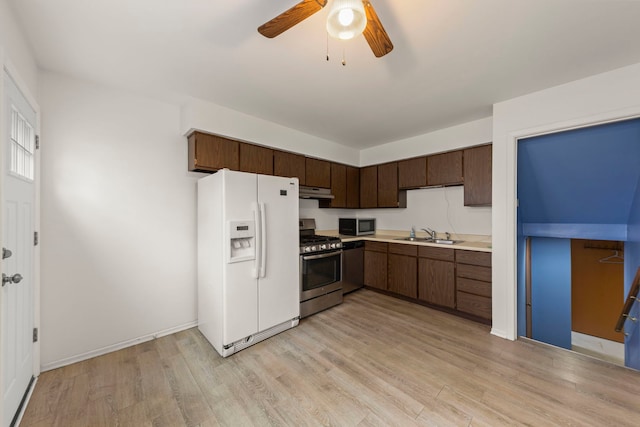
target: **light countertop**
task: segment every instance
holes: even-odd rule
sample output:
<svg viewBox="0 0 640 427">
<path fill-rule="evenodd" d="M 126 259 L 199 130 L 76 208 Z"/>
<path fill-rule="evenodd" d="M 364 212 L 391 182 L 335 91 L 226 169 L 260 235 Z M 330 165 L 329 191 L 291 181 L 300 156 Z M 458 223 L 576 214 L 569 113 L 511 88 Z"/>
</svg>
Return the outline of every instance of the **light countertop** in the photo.
<svg viewBox="0 0 640 427">
<path fill-rule="evenodd" d="M 484 252 L 492 252 L 491 236 L 483 235 L 469 235 L 461 234 L 457 235 L 453 234 L 451 239 L 460 241 L 460 243 L 450 244 L 442 244 L 420 241 L 397 240 L 398 238 L 409 237 L 409 231 L 387 230 L 378 230 L 375 235 L 354 236 L 340 235 L 337 230 L 317 230 L 315 234 L 340 237 L 343 242 L 363 240 L 404 244 L 428 246 L 464 250 L 468 250 Z M 415 237 L 426 237 L 425 233 L 417 232 Z M 437 237 L 445 237 L 439 235 Z"/>
</svg>

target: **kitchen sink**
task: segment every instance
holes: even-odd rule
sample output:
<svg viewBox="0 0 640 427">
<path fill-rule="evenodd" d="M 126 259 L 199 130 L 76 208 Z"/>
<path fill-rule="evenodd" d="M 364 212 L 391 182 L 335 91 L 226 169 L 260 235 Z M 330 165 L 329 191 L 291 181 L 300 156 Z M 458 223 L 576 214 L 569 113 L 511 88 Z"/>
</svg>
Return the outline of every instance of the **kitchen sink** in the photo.
<svg viewBox="0 0 640 427">
<path fill-rule="evenodd" d="M 443 239 L 433 239 L 429 237 L 402 237 L 400 238 L 395 238 L 394 240 L 411 241 L 420 242 L 431 243 L 451 245 L 463 242 L 459 240 Z"/>
<path fill-rule="evenodd" d="M 405 240 L 408 242 L 430 242 L 433 240 L 428 237 L 399 237 L 392 240 Z"/>
<path fill-rule="evenodd" d="M 394 240 L 412 241 L 423 242 L 434 242 L 433 239 L 425 237 L 404 237 L 400 238 L 395 238 Z"/>
<path fill-rule="evenodd" d="M 457 243 L 461 243 L 462 242 L 458 240 L 442 239 L 436 239 L 431 241 L 434 243 L 441 244 L 445 244 L 452 245 Z"/>
</svg>

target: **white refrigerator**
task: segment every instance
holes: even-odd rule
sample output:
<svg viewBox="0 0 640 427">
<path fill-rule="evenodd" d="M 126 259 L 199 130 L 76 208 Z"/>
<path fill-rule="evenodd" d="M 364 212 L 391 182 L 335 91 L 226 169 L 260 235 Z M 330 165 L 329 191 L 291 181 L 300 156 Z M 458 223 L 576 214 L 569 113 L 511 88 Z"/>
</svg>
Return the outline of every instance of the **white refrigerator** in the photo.
<svg viewBox="0 0 640 427">
<path fill-rule="evenodd" d="M 225 357 L 283 331 L 296 326 L 299 321 L 299 239 L 298 218 L 299 214 L 298 179 L 253 174 L 223 169 L 198 181 L 198 327 L 220 355 Z"/>
</svg>

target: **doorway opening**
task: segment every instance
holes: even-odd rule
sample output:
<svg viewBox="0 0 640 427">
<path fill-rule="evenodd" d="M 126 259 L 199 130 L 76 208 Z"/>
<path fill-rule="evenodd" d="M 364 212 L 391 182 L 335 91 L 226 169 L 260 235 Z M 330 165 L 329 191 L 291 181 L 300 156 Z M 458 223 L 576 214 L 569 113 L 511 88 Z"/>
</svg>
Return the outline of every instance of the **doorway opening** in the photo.
<svg viewBox="0 0 640 427">
<path fill-rule="evenodd" d="M 637 166 L 640 155 L 640 118 L 518 140 L 518 218 L 518 335 L 594 356 L 607 361 L 632 367 L 634 362 L 640 360 L 640 346 L 630 346 L 623 333 L 615 333 L 615 327 L 638 264 L 640 244 L 635 232 L 629 233 L 640 221 L 640 216 L 636 211 L 640 203 L 640 170 Z"/>
</svg>

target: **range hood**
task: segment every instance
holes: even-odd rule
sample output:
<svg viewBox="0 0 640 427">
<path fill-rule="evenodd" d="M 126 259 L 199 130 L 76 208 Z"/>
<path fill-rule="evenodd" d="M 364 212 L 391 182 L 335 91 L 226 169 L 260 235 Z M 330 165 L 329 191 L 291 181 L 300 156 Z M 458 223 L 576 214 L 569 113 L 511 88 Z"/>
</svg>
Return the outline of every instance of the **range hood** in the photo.
<svg viewBox="0 0 640 427">
<path fill-rule="evenodd" d="M 315 187 L 299 186 L 299 198 L 306 199 L 317 199 L 324 200 L 329 199 L 334 199 L 334 197 L 331 193 L 331 189 L 319 188 Z"/>
</svg>

